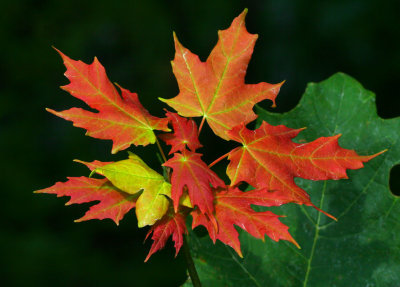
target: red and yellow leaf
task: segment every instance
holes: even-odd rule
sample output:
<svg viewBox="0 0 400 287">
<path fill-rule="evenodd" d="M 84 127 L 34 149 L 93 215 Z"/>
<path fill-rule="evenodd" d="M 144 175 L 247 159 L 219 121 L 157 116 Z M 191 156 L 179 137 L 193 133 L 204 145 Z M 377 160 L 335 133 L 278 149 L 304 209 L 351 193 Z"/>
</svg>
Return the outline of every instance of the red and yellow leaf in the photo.
<svg viewBox="0 0 400 287">
<path fill-rule="evenodd" d="M 128 211 L 135 207 L 137 196 L 123 192 L 111 184 L 111 182 L 104 178 L 103 179 L 99 179 L 83 177 L 69 177 L 67 182 L 57 182 L 54 186 L 34 192 L 37 193 L 44 193 L 55 194 L 59 197 L 64 196 L 70 196 L 70 199 L 66 205 L 83 203 L 95 201 L 99 201 L 99 203 L 91 207 L 82 218 L 75 221 L 78 222 L 94 219 L 101 219 L 110 218 L 118 225 L 120 221 Z"/>
<path fill-rule="evenodd" d="M 152 226 L 147 235 L 146 239 L 153 233 L 152 237 L 153 243 L 149 252 L 145 260 L 146 263 L 151 256 L 151 255 L 164 247 L 168 239 L 172 234 L 172 239 L 175 243 L 175 247 L 176 251 L 175 256 L 177 255 L 183 243 L 183 237 L 187 232 L 185 221 L 185 216 L 180 213 L 176 213 L 170 212 L 165 215 L 162 219 L 158 221 Z"/>
<path fill-rule="evenodd" d="M 283 195 L 277 192 L 271 192 L 266 189 L 254 190 L 243 192 L 237 188 L 227 187 L 226 189 L 215 193 L 215 218 L 218 224 L 218 230 L 215 230 L 213 223 L 208 220 L 206 216 L 197 210 L 192 211 L 193 220 L 192 229 L 201 224 L 206 227 L 213 242 L 217 239 L 230 246 L 242 257 L 238 233 L 234 226 L 235 224 L 255 237 L 264 240 L 265 234 L 275 241 L 284 240 L 290 241 L 298 247 L 300 247 L 288 232 L 288 227 L 279 221 L 279 216 L 269 211 L 257 212 L 252 209 L 250 205 L 271 206 L 280 205 L 289 201 Z"/>
<path fill-rule="evenodd" d="M 101 166 L 95 169 L 94 172 L 102 175 L 112 182 L 112 184 L 127 193 L 132 194 L 137 194 L 138 198 L 136 204 L 136 214 L 138 221 L 138 226 L 141 227 L 148 225 L 152 225 L 164 216 L 168 210 L 169 205 L 169 201 L 167 197 L 171 197 L 171 185 L 158 173 L 149 167 L 141 158 L 131 152 L 128 159 Z"/>
<path fill-rule="evenodd" d="M 71 83 L 61 88 L 67 91 L 73 96 L 85 102 L 92 108 L 98 111 L 98 113 L 91 112 L 78 108 L 73 108 L 65 111 L 59 112 L 50 109 L 46 109 L 52 113 L 67 120 L 73 121 L 74 126 L 83 128 L 87 130 L 87 135 L 101 139 L 113 140 L 112 154 L 127 148 L 132 144 L 139 145 L 145 145 L 155 142 L 155 135 L 153 130 L 158 130 L 169 131 L 167 126 L 168 120 L 164 118 L 163 119 L 152 116 L 140 103 L 137 94 L 121 88 L 121 96 L 107 76 L 104 68 L 95 57 L 92 64 L 88 65 L 80 61 L 73 60 L 57 50 L 63 59 L 67 70 L 65 74 Z"/>
<path fill-rule="evenodd" d="M 214 198 L 212 188 L 221 187 L 225 185 L 223 181 L 201 160 L 201 154 L 196 153 L 186 150 L 181 153 L 175 153 L 173 157 L 163 164 L 173 169 L 173 172 L 171 178 L 171 197 L 174 203 L 175 212 L 178 210 L 179 201 L 185 187 L 187 188 L 189 197 L 192 204 L 199 207 L 200 211 L 211 216 L 214 210 L 213 200 Z"/>
<path fill-rule="evenodd" d="M 377 155 L 367 156 L 359 156 L 355 151 L 341 148 L 338 143 L 339 135 L 328 137 L 321 137 L 310 143 L 295 143 L 291 140 L 303 129 L 291 129 L 282 125 L 273 126 L 265 122 L 256 130 L 248 130 L 243 123 L 228 132 L 229 138 L 244 145 L 231 151 L 228 158 L 230 162 L 227 169 L 227 173 L 231 181 L 231 186 L 243 181 L 257 188 L 266 188 L 270 190 L 283 192 L 288 194 L 295 203 L 313 205 L 310 201 L 309 195 L 294 182 L 294 177 L 299 177 L 312 180 L 323 180 L 347 178 L 346 170 L 363 168 L 363 164 Z"/>
<path fill-rule="evenodd" d="M 257 35 L 249 34 L 245 27 L 246 10 L 235 19 L 229 29 L 219 32 L 219 40 L 206 62 L 202 62 L 197 56 L 181 45 L 174 34 L 176 53 L 172 65 L 181 93 L 176 97 L 171 99 L 161 99 L 183 116 L 188 117 L 202 116 L 208 123 L 216 135 L 228 140 L 227 131 L 241 123 L 249 123 L 258 116 L 252 111 L 254 104 L 268 98 L 273 104 L 282 84 L 269 84 L 264 82 L 257 84 L 245 84 L 245 75 L 253 50 Z"/>
<path fill-rule="evenodd" d="M 166 115 L 170 121 L 172 125 L 173 129 L 173 133 L 169 133 L 160 135 L 160 138 L 166 142 L 167 144 L 172 146 L 169 155 L 178 151 L 182 151 L 186 149 L 186 146 L 193 152 L 202 146 L 199 141 L 198 136 L 198 131 L 196 123 L 193 120 L 184 118 L 175 113 L 167 112 Z"/>
</svg>

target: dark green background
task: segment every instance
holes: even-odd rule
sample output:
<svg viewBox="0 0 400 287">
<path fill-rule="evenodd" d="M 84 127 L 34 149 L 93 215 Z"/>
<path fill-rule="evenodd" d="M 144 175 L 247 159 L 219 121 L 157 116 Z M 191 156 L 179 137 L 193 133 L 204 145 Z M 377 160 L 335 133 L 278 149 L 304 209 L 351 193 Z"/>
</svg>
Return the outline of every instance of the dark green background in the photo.
<svg viewBox="0 0 400 287">
<path fill-rule="evenodd" d="M 74 59 L 90 62 L 96 55 L 107 70 L 110 79 L 139 94 L 141 101 L 153 114 L 162 115 L 163 105 L 156 103 L 156 97 L 174 97 L 178 91 L 169 62 L 174 56 L 172 31 L 176 31 L 181 42 L 204 60 L 217 41 L 217 30 L 227 28 L 233 19 L 245 8 L 249 8 L 247 19 L 248 30 L 260 36 L 249 68 L 247 83 L 263 81 L 274 83 L 287 80 L 277 101 L 277 111 L 287 111 L 296 105 L 308 82 L 318 82 L 339 71 L 349 74 L 376 93 L 379 116 L 389 118 L 400 115 L 400 104 L 398 88 L 400 81 L 400 1 L 394 1 L 248 1 L 216 0 L 194 1 L 79 1 L 9 1 L 0 8 L 0 49 L 0 137 L 2 190 L 1 194 L 0 279 L 8 286 L 178 286 L 185 281 L 185 264 L 182 256 L 174 260 L 172 244 L 152 257 L 148 263 L 143 263 L 151 242 L 142 243 L 148 229 L 138 230 L 133 212 L 127 215 L 118 228 L 111 220 L 73 223 L 91 204 L 65 207 L 66 198 L 58 199 L 50 195 L 34 195 L 31 191 L 47 187 L 70 176 L 88 175 L 87 169 L 71 161 L 76 158 L 87 161 L 98 160 L 118 160 L 127 155 L 123 152 L 111 157 L 111 142 L 85 137 L 83 129 L 73 128 L 71 123 L 57 118 L 44 111 L 45 106 L 59 110 L 83 104 L 57 87 L 69 82 L 62 76 L 65 70 L 59 57 L 51 47 L 53 45 Z M 154 157 L 155 147 L 131 148 L 153 166 L 158 166 Z M 204 158 L 208 163 L 224 152 L 215 149 Z M 205 144 L 208 133 L 204 131 L 201 140 Z"/>
</svg>

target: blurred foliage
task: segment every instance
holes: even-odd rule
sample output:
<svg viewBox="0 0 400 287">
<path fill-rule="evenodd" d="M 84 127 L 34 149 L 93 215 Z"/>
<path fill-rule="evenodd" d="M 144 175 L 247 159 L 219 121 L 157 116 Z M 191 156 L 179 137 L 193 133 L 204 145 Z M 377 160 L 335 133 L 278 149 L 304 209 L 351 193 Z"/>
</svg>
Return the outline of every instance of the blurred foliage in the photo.
<svg viewBox="0 0 400 287">
<path fill-rule="evenodd" d="M 117 228 L 111 221 L 93 221 L 75 224 L 73 220 L 83 215 L 86 206 L 62 206 L 68 200 L 32 194 L 33 190 L 47 187 L 70 176 L 88 175 L 87 169 L 71 162 L 75 158 L 87 161 L 98 160 L 117 160 L 127 156 L 124 152 L 110 156 L 111 143 L 85 137 L 82 129 L 74 128 L 70 123 L 45 112 L 45 106 L 60 110 L 83 104 L 57 87 L 68 82 L 63 76 L 65 69 L 58 55 L 51 48 L 52 44 L 74 59 L 90 62 L 96 55 L 107 70 L 110 79 L 139 94 L 140 101 L 156 115 L 162 115 L 164 106 L 156 101 L 157 97 L 173 97 L 179 92 L 169 62 L 174 56 L 172 31 L 176 31 L 181 42 L 204 60 L 216 42 L 218 29 L 225 29 L 245 7 L 249 8 L 247 26 L 249 31 L 260 35 L 249 69 L 247 83 L 263 81 L 274 83 L 287 80 L 277 101 L 277 112 L 287 111 L 296 105 L 308 82 L 318 82 L 339 71 L 349 74 L 376 93 L 379 116 L 389 118 L 400 115 L 397 84 L 400 80 L 400 2 L 371 0 L 335 1 L 246 1 L 232 0 L 176 1 L 149 0 L 145 1 L 51 1 L 17 0 L 2 4 L 0 23 L 1 52 L 0 57 L 0 144 L 3 166 L 1 174 L 3 185 L 1 196 L 2 204 L 0 215 L 3 220 L 0 241 L 0 275 L 6 286 L 177 286 L 185 281 L 185 263 L 180 254 L 174 261 L 172 245 L 152 257 L 149 263 L 143 263 L 151 242 L 142 243 L 147 230 L 138 230 L 134 214 L 126 217 Z M 154 156 L 155 147 L 133 149 L 152 166 L 157 167 L 158 163 Z M 204 157 L 208 163 L 222 153 L 216 148 L 214 153 Z M 203 132 L 200 140 L 207 145 L 209 133 Z M 216 147 L 230 145 L 222 140 L 212 146 Z"/>
</svg>

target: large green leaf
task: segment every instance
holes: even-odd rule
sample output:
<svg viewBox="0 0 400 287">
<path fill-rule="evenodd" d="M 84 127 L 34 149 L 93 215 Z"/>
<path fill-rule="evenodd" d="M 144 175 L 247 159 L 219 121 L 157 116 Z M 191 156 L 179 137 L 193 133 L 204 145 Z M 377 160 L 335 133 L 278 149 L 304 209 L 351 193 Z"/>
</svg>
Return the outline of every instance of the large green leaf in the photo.
<svg viewBox="0 0 400 287">
<path fill-rule="evenodd" d="M 313 203 L 338 218 L 338 222 L 334 221 L 310 207 L 291 204 L 269 209 L 279 214 L 288 215 L 281 220 L 290 227 L 290 232 L 303 249 L 298 250 L 290 243 L 284 241 L 274 242 L 268 238 L 263 242 L 243 232 L 240 236 L 244 258 L 239 258 L 231 248 L 219 242 L 214 246 L 208 236 L 198 237 L 193 231 L 189 239 L 196 266 L 204 286 L 381 286 L 399 286 L 400 278 L 400 205 L 399 198 L 393 195 L 389 188 L 389 174 L 392 167 L 400 162 L 400 118 L 384 120 L 378 117 L 376 111 L 374 94 L 366 90 L 355 80 L 345 74 L 336 74 L 327 80 L 318 84 L 310 83 L 298 107 L 286 114 L 274 114 L 257 107 L 257 112 L 260 121 L 264 120 L 274 125 L 283 124 L 292 128 L 308 127 L 295 141 L 310 141 L 322 136 L 342 135 L 339 141 L 342 147 L 355 150 L 362 155 L 372 154 L 388 148 L 388 151 L 365 164 L 365 168 L 348 172 L 349 180 L 312 182 L 314 181 L 296 179 L 296 183 L 309 192 Z M 190 281 L 184 286 L 191 286 Z"/>
</svg>

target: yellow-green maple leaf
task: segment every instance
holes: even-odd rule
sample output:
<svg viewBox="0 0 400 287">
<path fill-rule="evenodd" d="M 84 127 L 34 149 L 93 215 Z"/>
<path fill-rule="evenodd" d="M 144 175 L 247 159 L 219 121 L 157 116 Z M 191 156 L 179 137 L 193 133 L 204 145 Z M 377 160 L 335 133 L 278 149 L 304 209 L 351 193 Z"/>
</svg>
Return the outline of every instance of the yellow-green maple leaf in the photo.
<svg viewBox="0 0 400 287">
<path fill-rule="evenodd" d="M 166 196 L 171 197 L 171 185 L 164 180 L 163 176 L 158 173 L 146 165 L 146 164 L 141 158 L 131 152 L 128 159 L 112 163 L 95 169 L 94 172 L 105 176 L 115 186 L 129 194 L 135 194 L 139 192 L 142 192 L 136 203 L 136 213 L 138 221 L 138 226 L 141 227 L 148 225 L 153 225 L 157 220 L 161 219 L 168 209 L 169 201 Z"/>
</svg>

